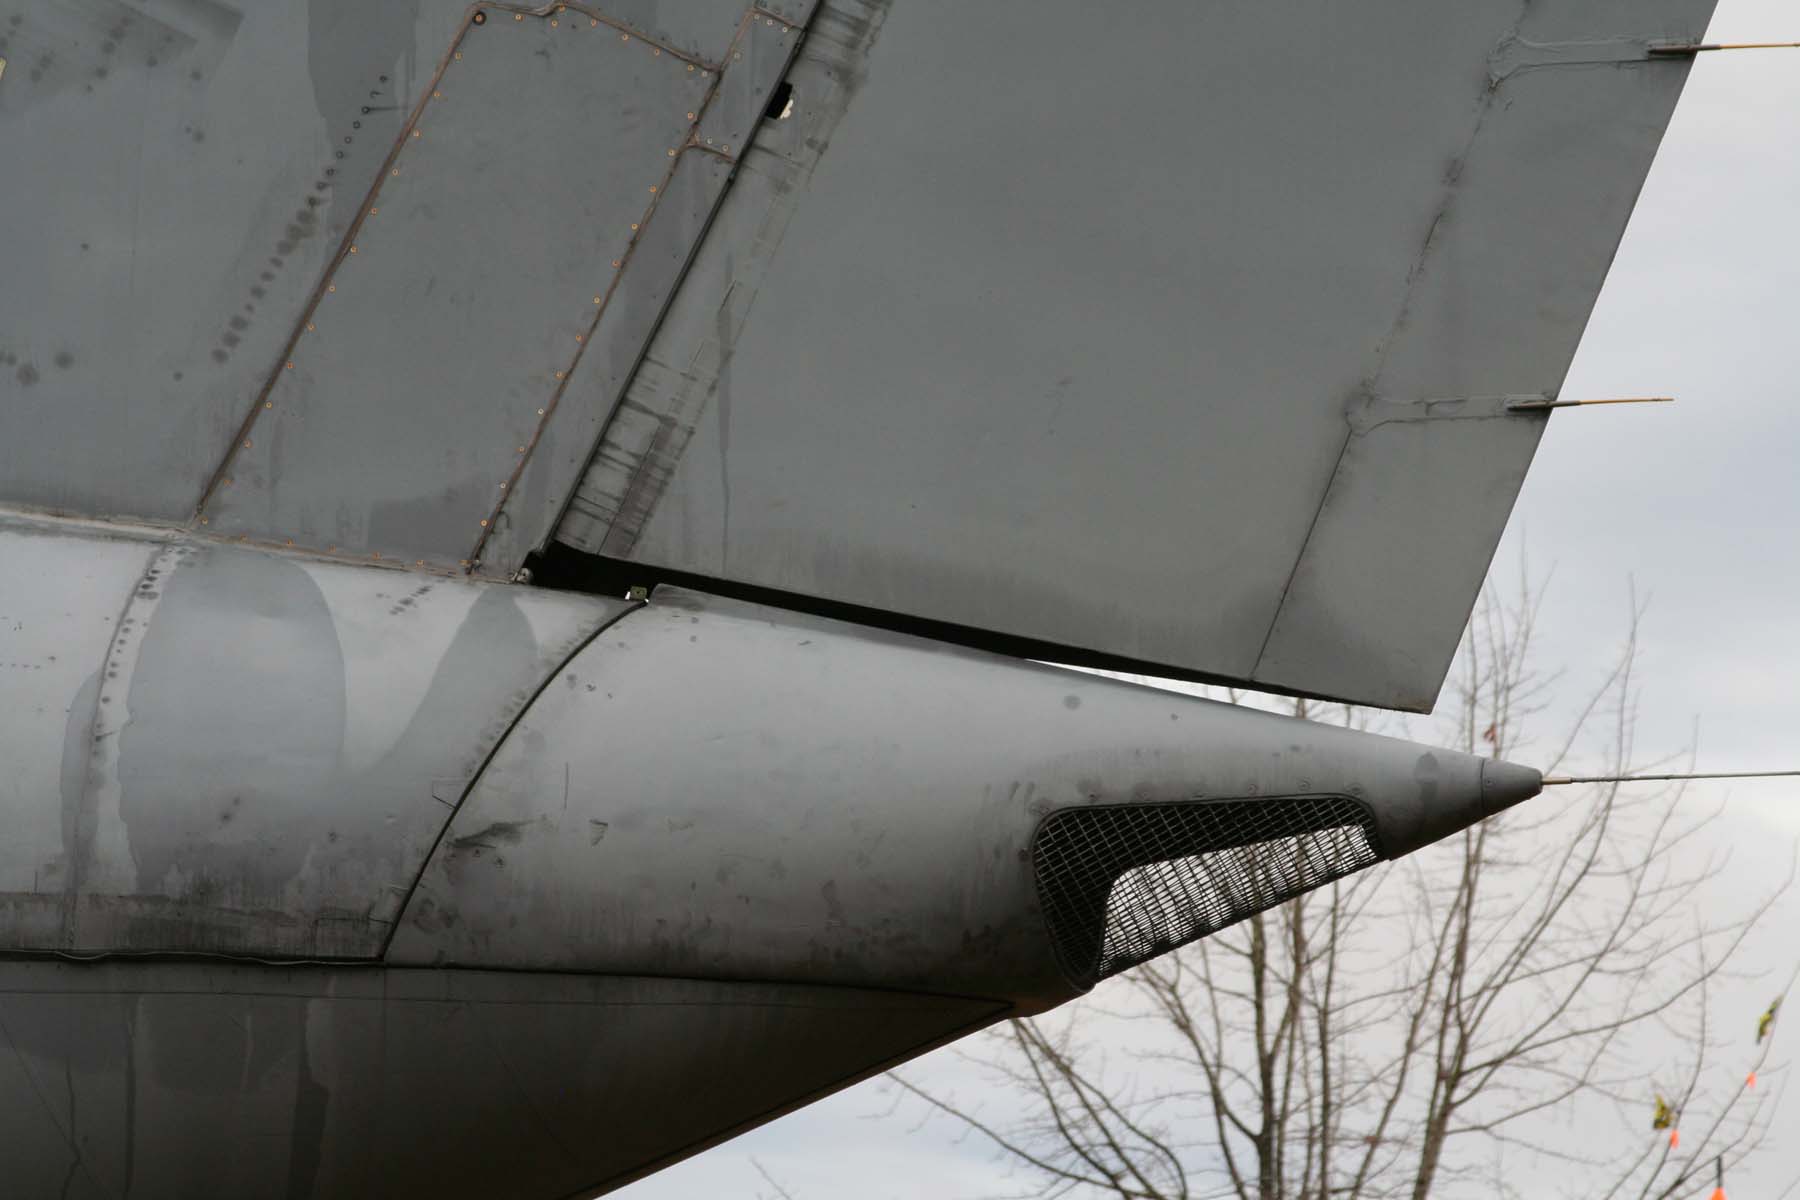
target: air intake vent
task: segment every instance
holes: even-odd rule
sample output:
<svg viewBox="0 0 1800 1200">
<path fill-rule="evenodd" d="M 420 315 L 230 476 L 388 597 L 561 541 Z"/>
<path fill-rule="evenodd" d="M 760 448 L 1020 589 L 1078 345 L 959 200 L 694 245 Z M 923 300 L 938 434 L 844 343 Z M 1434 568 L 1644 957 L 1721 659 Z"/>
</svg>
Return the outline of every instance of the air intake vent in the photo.
<svg viewBox="0 0 1800 1200">
<path fill-rule="evenodd" d="M 1276 905 L 1310 889 L 1368 867 L 1380 860 L 1372 815 L 1363 804 L 1344 796 L 1091 807 L 1058 811 L 1042 822 L 1033 841 L 1033 859 L 1041 901 L 1057 954 L 1072 981 L 1084 987 Z"/>
</svg>

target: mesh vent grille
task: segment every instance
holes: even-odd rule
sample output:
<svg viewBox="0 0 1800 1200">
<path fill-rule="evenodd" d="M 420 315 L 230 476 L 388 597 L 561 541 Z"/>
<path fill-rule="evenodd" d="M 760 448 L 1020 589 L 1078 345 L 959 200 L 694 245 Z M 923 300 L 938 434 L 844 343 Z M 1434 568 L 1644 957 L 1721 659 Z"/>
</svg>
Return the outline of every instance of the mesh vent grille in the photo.
<svg viewBox="0 0 1800 1200">
<path fill-rule="evenodd" d="M 1379 862 L 1373 819 L 1365 805 L 1344 796 L 1091 807 L 1058 811 L 1042 822 L 1033 841 L 1033 861 L 1042 905 L 1057 954 L 1071 979 L 1084 987 L 1223 928 L 1301 893 Z"/>
</svg>

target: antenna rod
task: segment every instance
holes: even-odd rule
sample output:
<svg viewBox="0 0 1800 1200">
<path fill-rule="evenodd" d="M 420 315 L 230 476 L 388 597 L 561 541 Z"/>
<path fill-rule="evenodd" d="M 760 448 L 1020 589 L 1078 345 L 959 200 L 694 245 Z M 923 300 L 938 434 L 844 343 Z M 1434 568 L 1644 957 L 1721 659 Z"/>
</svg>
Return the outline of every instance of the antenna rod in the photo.
<svg viewBox="0 0 1800 1200">
<path fill-rule="evenodd" d="M 1628 775 L 1576 776 L 1547 776 L 1542 779 L 1543 786 L 1552 786 L 1576 784 L 1651 781 L 1674 781 L 1708 779 L 1795 777 L 1800 775 L 1800 770 L 1707 773 L 1683 773 Z"/>
</svg>

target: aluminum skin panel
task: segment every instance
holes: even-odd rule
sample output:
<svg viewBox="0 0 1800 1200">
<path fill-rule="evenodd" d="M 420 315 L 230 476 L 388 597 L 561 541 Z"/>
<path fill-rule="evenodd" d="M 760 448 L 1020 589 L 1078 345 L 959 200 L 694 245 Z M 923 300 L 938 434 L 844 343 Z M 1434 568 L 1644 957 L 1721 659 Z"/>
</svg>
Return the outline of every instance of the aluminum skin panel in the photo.
<svg viewBox="0 0 1800 1200">
<path fill-rule="evenodd" d="M 683 279 L 696 249 L 762 120 L 770 98 L 801 39 L 801 28 L 753 8 L 734 39 L 717 82 L 700 109 L 688 114 L 695 124 L 639 225 L 612 290 L 602 297 L 599 317 L 570 369 L 565 387 L 553 399 L 543 429 L 514 482 L 508 486 L 472 555 L 471 569 L 490 577 L 511 577 L 549 537 L 593 454 L 595 443 L 617 408 L 653 334 Z"/>
<path fill-rule="evenodd" d="M 567 375 L 567 389 L 554 399 L 542 433 L 523 458 L 517 482 L 500 494 L 478 538 L 461 552 L 469 555 L 468 569 L 489 577 L 510 578 L 552 529 L 606 419 L 634 368 L 729 178 L 732 164 L 718 156 L 690 151 L 681 153 L 672 172 L 657 185 L 659 197 L 615 289 L 602 298 L 605 309 Z"/>
<path fill-rule="evenodd" d="M 750 131 L 812 5 L 756 14 L 741 0 L 622 0 L 604 5 L 494 6 L 480 12 L 485 40 L 461 47 L 479 7 L 462 0 L 158 0 L 52 0 L 0 10 L 0 148 L 11 180 L 8 215 L 17 237 L 0 291 L 0 503 L 57 514 L 169 524 L 215 521 L 267 542 L 461 569 L 499 520 L 507 486 L 529 494 L 505 519 L 508 542 L 490 551 L 491 574 L 506 574 L 547 536 L 617 395 L 602 388 L 592 413 L 564 405 L 564 429 L 551 419 L 583 339 L 606 342 L 605 371 L 627 376 L 727 182 L 736 152 L 690 164 L 686 147 L 705 148 L 698 123 Z M 517 46 L 534 31 L 586 39 L 589 69 L 473 51 L 503 40 Z M 596 296 L 617 293 L 617 313 L 592 339 Z M 638 244 L 666 190 L 681 202 L 664 207 L 655 245 Z M 395 198 L 384 229 L 375 186 Z M 637 261 L 615 289 L 612 262 Z M 527 475 L 522 460 L 539 449 L 547 461 Z"/>
<path fill-rule="evenodd" d="M 0 522 L 0 699 L 10 716 L 0 735 L 8 779 L 0 786 L 0 950 L 91 953 L 200 952 L 282 958 L 375 957 L 429 851 L 489 752 L 559 665 L 628 604 L 316 561 L 173 535 L 136 534 L 16 521 Z"/>
<path fill-rule="evenodd" d="M 1518 493 L 1546 415 L 1508 411 L 1509 397 L 1495 396 L 1416 405 L 1376 404 L 1353 416 L 1352 431 L 1258 668 L 1265 679 L 1307 679 L 1310 689 L 1337 695 L 1354 693 L 1362 680 L 1376 677 L 1436 680 L 1444 676 L 1466 625 L 1466 611 L 1444 603 L 1432 589 L 1407 590 L 1406 582 L 1430 577 L 1439 567 L 1439 548 L 1465 539 L 1469 559 L 1490 560 L 1502 526 L 1477 526 L 1470 513 L 1507 510 Z M 1404 707 L 1429 708 L 1436 688 L 1391 696 Z"/>
<path fill-rule="evenodd" d="M 0 80 L 0 160 L 6 164 L 7 269 L 0 283 L 0 501 L 73 514 L 184 523 L 282 348 L 467 6 L 462 0 L 273 0 L 249 5 L 233 0 L 22 0 L 0 7 L 0 52 L 11 64 Z"/>
<path fill-rule="evenodd" d="M 1414 452 L 1348 445 L 1364 408 L 1556 392 L 1688 69 L 1648 48 L 1699 39 L 1711 0 L 1593 0 L 1556 6 L 1285 3 L 1161 4 L 1100 13 L 1076 4 L 824 4 L 794 70 L 797 122 L 829 130 L 829 146 L 773 193 L 733 189 L 690 276 L 724 285 L 678 301 L 646 357 L 657 372 L 628 398 L 563 529 L 569 543 L 656 567 L 1012 635 L 1160 670 L 1409 709 L 1429 708 L 1544 421 L 1518 412 L 1474 428 L 1425 427 L 1411 434 L 1466 470 L 1409 480 L 1393 503 L 1370 496 L 1366 478 L 1402 470 Z M 830 64 L 831 31 L 863 45 L 851 86 L 801 82 Z"/>
<path fill-rule="evenodd" d="M 591 642 L 538 697 L 487 765 L 419 879 L 386 956 L 389 963 L 800 982 L 982 995 L 1033 1012 L 1084 990 L 1058 966 L 1042 916 L 1028 843 L 1043 817 L 1075 806 L 1326 795 L 1352 797 L 1374 812 L 1383 857 L 1399 856 L 1537 792 L 1538 774 L 1455 753 L 736 602 L 663 587 Z"/>
<path fill-rule="evenodd" d="M 87 741 L 70 733 L 92 719 L 101 672 L 126 607 L 157 547 L 140 541 L 24 523 L 0 522 L 0 713 L 6 714 L 0 740 L 0 920 L 5 932 L 0 945 L 60 945 L 62 915 L 56 904 L 37 900 L 41 890 L 62 891 L 54 855 L 65 847 L 68 818 L 62 797 L 83 792 Z"/>
<path fill-rule="evenodd" d="M 540 16 L 494 8 L 473 16 L 366 207 L 366 212 L 202 510 L 217 532 L 440 564 L 466 562 L 527 453 L 619 270 L 640 223 L 711 86 L 710 73 L 578 11 Z"/>
<path fill-rule="evenodd" d="M 556 530 L 556 539 L 583 551 L 625 558 L 665 488 L 720 380 L 766 270 L 777 251 L 809 177 L 830 144 L 836 124 L 861 81 L 886 6 L 878 0 L 825 6 L 816 16 L 786 75 L 795 101 L 788 117 L 764 122 L 740 162 L 732 186 L 646 354 L 616 408 Z"/>
<path fill-rule="evenodd" d="M 1453 165 L 1429 239 L 1412 265 L 1406 303 L 1383 345 L 1370 391 L 1378 400 L 1347 411 L 1349 436 L 1255 671 L 1257 680 L 1335 695 L 1353 695 L 1361 679 L 1391 679 L 1390 705 L 1430 708 L 1549 414 L 1506 411 L 1503 392 L 1554 395 L 1574 351 L 1648 167 L 1647 149 L 1659 143 L 1674 98 L 1667 78 L 1644 65 L 1637 42 L 1594 37 L 1596 28 L 1641 28 L 1637 6 L 1538 6 L 1490 59 L 1492 87 L 1468 149 Z"/>
<path fill-rule="evenodd" d="M 599 1194 L 997 1017 L 996 1006 L 931 996 L 770 984 L 374 969 L 279 968 L 187 963 L 79 964 L 0 962 L 0 1107 L 8 1116 L 0 1163 L 9 1196 L 128 1200 L 289 1200 L 294 1197 L 388 1197 L 397 1200 L 551 1200 Z"/>
</svg>

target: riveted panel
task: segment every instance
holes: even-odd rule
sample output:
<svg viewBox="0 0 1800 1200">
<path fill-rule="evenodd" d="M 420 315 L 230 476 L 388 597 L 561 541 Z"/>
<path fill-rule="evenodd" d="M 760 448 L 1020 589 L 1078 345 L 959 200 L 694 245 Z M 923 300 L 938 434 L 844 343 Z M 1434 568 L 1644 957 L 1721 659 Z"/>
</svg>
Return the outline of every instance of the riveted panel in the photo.
<svg viewBox="0 0 1800 1200">
<path fill-rule="evenodd" d="M 697 134 L 700 144 L 726 154 L 742 154 L 747 140 L 763 117 L 774 89 L 787 69 L 802 31 L 785 19 L 752 9 L 740 36 L 733 43 L 714 102 L 709 105 Z"/>
<path fill-rule="evenodd" d="M 425 857 L 485 759 L 529 701 L 584 640 L 629 606 L 622 602 L 334 563 L 149 531 L 64 530 L 52 522 L 0 521 L 0 547 L 12 572 L 0 595 L 0 755 L 8 785 L 0 788 L 0 951 L 197 952 L 267 956 L 369 957 L 377 953 Z"/>
<path fill-rule="evenodd" d="M 746 14 L 704 104 L 686 114 L 695 123 L 668 176 L 648 189 L 652 203 L 630 227 L 632 242 L 613 288 L 601 298 L 598 319 L 571 367 L 566 385 L 552 399 L 536 443 L 528 445 L 518 475 L 502 488 L 469 567 L 491 576 L 508 578 L 550 535 L 644 357 L 646 348 L 684 286 L 689 267 L 764 118 L 770 98 L 801 41 L 802 29 L 756 8 Z M 704 304 L 714 299 L 711 275 L 700 282 L 699 301 Z"/>
<path fill-rule="evenodd" d="M 455 565 L 466 559 L 530 447 L 623 265 L 626 252 L 715 80 L 712 70 L 570 6 L 539 14 L 493 7 L 473 14 L 399 145 L 225 464 L 201 515 L 213 530 L 342 553 Z"/>
<path fill-rule="evenodd" d="M 61 892 L 72 856 L 64 853 L 71 834 L 69 815 L 80 803 L 84 786 L 85 751 L 92 739 L 104 663 L 134 589 L 151 573 L 163 542 L 155 537 L 131 538 L 83 528 L 61 536 L 42 524 L 0 517 L 0 558 L 8 573 L 0 586 L 0 754 L 7 783 L 0 790 L 0 815 L 6 834 L 0 841 L 0 946 L 55 943 L 61 916 L 56 903 L 38 904 L 29 899 L 40 890 Z"/>
<path fill-rule="evenodd" d="M 357 211 L 465 6 L 461 0 L 414 0 L 346 6 L 287 0 L 252 4 L 175 0 L 148 5 L 115 0 L 12 4 L 0 18 L 0 56 L 11 60 L 0 88 L 0 155 L 6 175 L 7 266 L 0 284 L 0 500 L 62 512 L 185 522 L 340 239 Z"/>
<path fill-rule="evenodd" d="M 960 640 L 990 647 L 1027 638 L 1036 656 L 1261 685 L 1395 707 L 1428 708 L 1542 422 L 1515 414 L 1463 429 L 1491 460 L 1492 489 L 1439 475 L 1395 505 L 1333 498 L 1355 405 L 1556 391 L 1687 69 L 1651 47 L 1701 35 L 1710 0 L 1507 6 L 1269 4 L 1124 6 L 1096 26 L 1090 8 L 1060 0 L 1028 6 L 826 1 L 791 72 L 791 119 L 766 124 L 559 531 L 565 543 L 659 570 L 946 624 Z M 1428 568 L 1382 575 L 1394 547 L 1415 547 Z M 1363 628 L 1382 631 L 1376 653 L 1344 652 Z"/>
<path fill-rule="evenodd" d="M 785 72 L 793 108 L 762 123 L 748 152 L 741 155 L 730 196 L 722 202 L 681 288 L 609 423 L 556 531 L 559 540 L 588 552 L 626 556 L 658 503 L 704 411 L 723 384 L 729 398 L 727 367 L 764 276 L 850 101 L 862 84 L 886 8 L 882 0 L 859 0 L 824 7 Z"/>
<path fill-rule="evenodd" d="M 743 18 L 746 4 L 743 0 L 607 0 L 601 8 L 606 19 L 656 40 L 660 44 L 700 62 L 716 65 L 727 57 L 728 49 Z"/>
<path fill-rule="evenodd" d="M 554 397 L 544 431 L 521 464 L 520 475 L 495 497 L 495 511 L 482 531 L 486 535 L 470 566 L 490 576 L 509 577 L 550 531 L 581 474 L 606 419 L 641 361 L 644 348 L 681 280 L 691 256 L 731 176 L 733 164 L 720 156 L 688 149 L 678 157 L 676 169 L 657 186 L 656 207 L 641 224 L 642 236 L 631 248 L 629 261 L 570 373 L 567 390 Z"/>
</svg>

